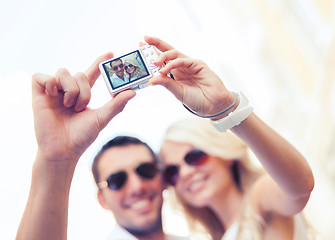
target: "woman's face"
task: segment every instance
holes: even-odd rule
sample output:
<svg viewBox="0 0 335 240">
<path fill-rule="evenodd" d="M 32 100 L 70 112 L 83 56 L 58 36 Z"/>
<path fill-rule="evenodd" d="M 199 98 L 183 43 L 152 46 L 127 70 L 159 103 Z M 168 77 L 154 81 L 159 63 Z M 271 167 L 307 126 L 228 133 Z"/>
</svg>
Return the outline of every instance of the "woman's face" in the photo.
<svg viewBox="0 0 335 240">
<path fill-rule="evenodd" d="M 135 66 L 130 63 L 126 62 L 125 62 L 124 66 L 125 64 L 125 69 L 127 73 L 132 74 L 135 70 Z"/>
<path fill-rule="evenodd" d="M 174 141 L 165 141 L 161 149 L 161 155 L 165 165 L 168 166 L 172 164 L 179 165 L 179 175 L 175 185 L 175 189 L 177 193 L 185 202 L 194 207 L 199 207 L 210 206 L 212 201 L 213 202 L 219 198 L 225 197 L 227 190 L 233 184 L 229 168 L 230 161 L 225 161 L 217 157 L 207 155 L 203 161 L 197 165 L 190 165 L 185 162 L 184 158 L 190 151 L 195 150 L 193 146 L 189 144 L 173 142 Z"/>
</svg>

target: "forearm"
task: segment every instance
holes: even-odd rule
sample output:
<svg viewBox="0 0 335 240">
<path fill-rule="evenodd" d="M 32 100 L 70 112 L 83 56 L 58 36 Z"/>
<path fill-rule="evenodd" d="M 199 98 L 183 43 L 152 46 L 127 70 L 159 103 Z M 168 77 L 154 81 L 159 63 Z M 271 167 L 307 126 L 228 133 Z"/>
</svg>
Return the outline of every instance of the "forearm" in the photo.
<svg viewBox="0 0 335 240">
<path fill-rule="evenodd" d="M 36 240 L 41 239 L 67 239 L 67 229 L 68 207 L 69 192 L 75 166 L 69 166 L 65 164 L 59 165 L 53 163 L 49 161 L 43 161 L 43 157 L 38 153 L 33 167 L 31 187 L 28 200 L 17 234 L 16 239 L 18 240 L 25 239 L 23 240 L 32 239 Z"/>
<path fill-rule="evenodd" d="M 239 125 L 233 128 L 232 131 L 245 141 L 256 155 L 263 166 L 274 180 L 275 180 L 283 191 L 293 198 L 300 198 L 298 197 L 309 195 L 314 186 L 314 180 L 312 172 L 309 165 L 303 156 L 286 140 L 260 119 L 254 114 L 252 114 L 244 121 Z"/>
</svg>

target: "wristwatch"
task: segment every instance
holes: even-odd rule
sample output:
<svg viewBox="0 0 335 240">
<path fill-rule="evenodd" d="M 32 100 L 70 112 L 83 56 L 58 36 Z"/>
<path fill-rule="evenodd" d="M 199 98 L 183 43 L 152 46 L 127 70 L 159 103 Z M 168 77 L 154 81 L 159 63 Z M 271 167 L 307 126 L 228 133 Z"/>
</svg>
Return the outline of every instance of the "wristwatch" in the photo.
<svg viewBox="0 0 335 240">
<path fill-rule="evenodd" d="M 239 105 L 237 107 L 234 111 L 230 113 L 225 117 L 221 119 L 215 121 L 211 121 L 212 125 L 219 131 L 221 132 L 225 132 L 229 129 L 233 127 L 238 125 L 250 115 L 253 111 L 253 107 L 249 105 L 249 102 L 245 95 L 241 92 L 238 92 L 240 99 Z"/>
</svg>

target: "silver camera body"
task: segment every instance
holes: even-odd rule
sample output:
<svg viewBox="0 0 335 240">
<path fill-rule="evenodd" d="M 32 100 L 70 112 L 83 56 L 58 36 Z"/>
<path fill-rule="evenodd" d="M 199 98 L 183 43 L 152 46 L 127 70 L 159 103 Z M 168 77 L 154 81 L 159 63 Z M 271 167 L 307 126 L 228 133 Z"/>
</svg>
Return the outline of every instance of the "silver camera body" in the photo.
<svg viewBox="0 0 335 240">
<path fill-rule="evenodd" d="M 136 50 L 116 58 L 109 59 L 99 64 L 99 68 L 102 75 L 109 91 L 113 98 L 117 93 L 122 91 L 130 89 L 134 90 L 138 90 L 144 88 L 148 86 L 148 80 L 159 73 L 158 72 L 161 67 L 157 67 L 152 63 L 158 58 L 158 53 L 154 45 L 145 45 Z"/>
</svg>

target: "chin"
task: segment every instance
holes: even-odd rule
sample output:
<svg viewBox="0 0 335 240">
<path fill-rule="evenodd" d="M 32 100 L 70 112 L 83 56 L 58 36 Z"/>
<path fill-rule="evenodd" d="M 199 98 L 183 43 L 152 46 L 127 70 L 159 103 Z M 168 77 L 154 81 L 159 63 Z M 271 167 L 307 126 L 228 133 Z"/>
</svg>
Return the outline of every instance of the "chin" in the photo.
<svg viewBox="0 0 335 240">
<path fill-rule="evenodd" d="M 189 201 L 186 201 L 189 206 L 196 208 L 200 208 L 207 207 L 210 201 L 211 198 L 212 200 L 212 196 L 208 196 L 207 194 L 199 194 L 196 196 L 192 196 L 194 197 L 189 198 Z"/>
<path fill-rule="evenodd" d="M 207 206 L 205 203 L 195 200 L 193 202 L 189 202 L 188 205 L 194 208 L 202 208 Z"/>
<path fill-rule="evenodd" d="M 129 232 L 135 235 L 145 235 L 149 233 L 155 232 L 162 229 L 161 218 L 156 218 L 152 219 L 145 219 L 147 220 L 142 219 L 141 224 L 137 225 L 136 227 L 130 228 L 126 228 Z"/>
</svg>

